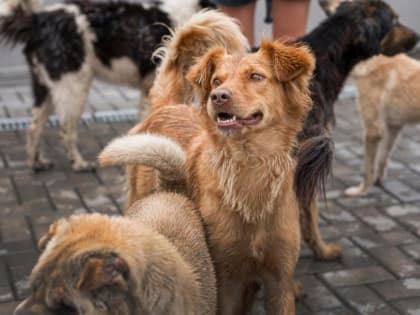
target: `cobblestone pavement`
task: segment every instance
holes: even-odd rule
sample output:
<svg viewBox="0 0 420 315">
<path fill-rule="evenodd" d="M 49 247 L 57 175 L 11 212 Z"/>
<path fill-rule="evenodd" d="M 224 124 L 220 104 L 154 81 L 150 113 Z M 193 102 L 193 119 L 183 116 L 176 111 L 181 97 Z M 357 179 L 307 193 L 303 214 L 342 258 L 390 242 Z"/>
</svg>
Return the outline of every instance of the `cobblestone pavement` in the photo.
<svg viewBox="0 0 420 315">
<path fill-rule="evenodd" d="M 361 130 L 353 99 L 339 101 L 336 107 L 337 117 L 337 127 L 334 134 L 336 142 L 336 156 L 333 181 L 329 185 L 327 205 L 322 204 L 321 217 L 322 234 L 329 240 L 337 241 L 344 246 L 344 255 L 341 260 L 333 262 L 317 262 L 304 245 L 296 274 L 304 284 L 306 296 L 298 305 L 298 314 L 335 314 L 339 315 L 356 314 L 378 314 L 382 315 L 399 314 L 413 315 L 420 314 L 420 126 L 407 128 L 393 155 L 385 187 L 372 189 L 368 197 L 352 199 L 343 196 L 344 188 L 359 181 L 362 158 Z M 121 192 L 122 170 L 115 168 L 99 169 L 96 173 L 76 174 L 71 171 L 62 148 L 58 143 L 57 128 L 52 124 L 46 131 L 46 143 L 50 154 L 57 166 L 51 171 L 35 175 L 25 165 L 24 140 L 24 130 L 0 131 L 0 315 L 10 315 L 18 301 L 28 295 L 28 275 L 39 254 L 35 244 L 51 222 L 60 217 L 83 212 L 100 212 L 116 215 L 121 213 Z M 134 119 L 125 121 L 86 119 L 80 127 L 82 152 L 92 160 L 107 141 L 126 132 L 134 123 Z M 138 92 L 96 83 L 89 99 L 88 114 L 112 110 L 121 111 L 135 108 L 138 101 Z M 0 83 L 0 118 L 9 123 L 19 118 L 27 117 L 31 100 L 28 86 L 15 84 L 6 87 Z M 264 314 L 258 310 L 254 314 Z"/>
</svg>

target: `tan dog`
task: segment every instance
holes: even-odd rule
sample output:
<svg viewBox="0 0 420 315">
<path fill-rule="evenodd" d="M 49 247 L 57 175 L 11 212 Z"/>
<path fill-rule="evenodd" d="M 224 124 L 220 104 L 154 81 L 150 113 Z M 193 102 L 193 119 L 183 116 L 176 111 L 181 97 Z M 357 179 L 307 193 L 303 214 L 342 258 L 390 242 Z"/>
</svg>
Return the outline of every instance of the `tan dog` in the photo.
<svg viewBox="0 0 420 315">
<path fill-rule="evenodd" d="M 356 196 L 365 194 L 373 183 L 381 184 L 385 176 L 387 162 L 392 148 L 401 130 L 405 124 L 416 123 L 420 122 L 420 62 L 401 54 L 394 57 L 380 56 L 374 57 L 356 66 L 352 73 L 356 81 L 358 92 L 358 105 L 364 128 L 364 145 L 365 149 L 364 166 L 364 177 L 360 185 L 348 188 L 344 193 L 349 196 Z"/>
<path fill-rule="evenodd" d="M 174 176 L 159 180 L 181 184 L 185 181 L 188 194 L 198 206 L 207 229 L 210 251 L 215 263 L 218 286 L 219 314 L 245 314 L 247 302 L 255 282 L 261 281 L 265 288 L 267 314 L 295 314 L 293 275 L 299 254 L 300 242 L 299 210 L 293 186 L 295 165 L 292 156 L 297 134 L 311 105 L 308 88 L 314 65 L 314 59 L 305 47 L 287 46 L 278 42 L 264 41 L 257 53 L 229 55 L 223 48 L 212 49 L 189 71 L 187 78 L 196 86 L 200 100 L 200 110 L 185 105 L 163 106 L 154 110 L 144 123 L 133 129 L 139 132 L 149 132 L 162 134 L 178 142 L 186 152 L 185 159 L 180 158 L 177 169 L 181 170 L 185 160 L 185 178 Z M 136 136 L 126 136 L 111 143 L 99 156 L 103 164 L 142 164 L 165 169 L 182 150 L 177 144 L 167 139 L 160 141 L 147 141 L 149 135 L 140 134 Z M 144 169 L 133 165 L 129 170 L 130 203 L 144 194 L 143 186 L 136 183 L 144 181 Z"/>
<path fill-rule="evenodd" d="M 200 217 L 198 213 L 190 201 L 184 197 L 171 193 L 157 193 L 135 203 L 128 211 L 126 217 L 113 217 L 97 214 L 79 215 L 57 221 L 50 227 L 50 231 L 40 240 L 40 247 L 45 248 L 31 274 L 32 294 L 15 311 L 14 315 L 62 315 L 66 314 L 103 315 L 127 315 L 131 314 L 158 315 L 179 315 L 216 314 L 216 292 L 214 270 L 209 254 Z"/>
</svg>

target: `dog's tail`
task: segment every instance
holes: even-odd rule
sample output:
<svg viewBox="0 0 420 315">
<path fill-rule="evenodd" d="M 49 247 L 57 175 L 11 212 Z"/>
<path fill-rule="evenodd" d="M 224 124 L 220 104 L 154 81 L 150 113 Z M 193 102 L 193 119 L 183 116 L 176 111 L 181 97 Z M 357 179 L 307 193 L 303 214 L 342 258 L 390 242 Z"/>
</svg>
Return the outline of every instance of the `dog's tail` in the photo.
<svg viewBox="0 0 420 315">
<path fill-rule="evenodd" d="M 0 41 L 15 45 L 18 43 L 25 43 L 30 39 L 32 31 L 33 15 L 40 7 L 40 2 L 37 0 L 2 0 L 0 3 Z"/>
<path fill-rule="evenodd" d="M 325 198 L 325 189 L 326 181 L 330 173 L 332 166 L 334 147 L 331 137 L 327 133 L 323 133 L 316 136 L 310 137 L 303 141 L 299 145 L 299 149 L 297 153 L 297 163 L 294 182 L 296 195 L 301 208 L 308 208 L 318 192 Z"/>
<path fill-rule="evenodd" d="M 218 11 L 214 10 L 203 10 L 193 16 L 182 25 L 175 30 L 172 35 L 165 39 L 165 44 L 154 52 L 154 57 L 161 61 L 157 77 L 154 82 L 150 95 L 153 104 L 160 103 L 166 105 L 169 103 L 175 104 L 182 103 L 190 103 L 193 97 L 192 87 L 188 83 L 185 78 L 187 72 L 191 65 L 200 57 L 213 47 L 223 47 L 230 53 L 244 52 L 249 50 L 249 44 L 241 31 L 237 21 Z M 173 97 L 168 99 L 169 94 Z"/>
<path fill-rule="evenodd" d="M 99 162 L 102 166 L 121 165 L 142 165 L 154 168 L 160 172 L 159 177 L 162 183 L 168 183 L 183 182 L 185 178 L 185 165 L 186 157 L 185 152 L 180 145 L 166 137 L 158 135 L 144 133 L 144 134 L 129 135 L 118 138 L 110 142 L 103 150 L 98 157 Z"/>
</svg>

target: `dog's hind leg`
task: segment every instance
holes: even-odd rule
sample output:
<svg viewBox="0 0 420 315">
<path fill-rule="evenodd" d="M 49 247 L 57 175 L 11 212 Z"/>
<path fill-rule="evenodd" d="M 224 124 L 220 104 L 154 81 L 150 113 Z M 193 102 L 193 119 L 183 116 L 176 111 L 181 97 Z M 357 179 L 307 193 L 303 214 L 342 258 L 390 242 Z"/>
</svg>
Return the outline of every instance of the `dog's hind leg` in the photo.
<svg viewBox="0 0 420 315">
<path fill-rule="evenodd" d="M 34 99 L 34 105 L 32 111 L 32 119 L 26 135 L 26 144 L 27 160 L 28 166 L 32 168 L 35 171 L 40 171 L 49 169 L 53 166 L 52 162 L 45 158 L 40 148 L 40 141 L 42 134 L 44 128 L 49 116 L 53 110 L 50 94 L 48 89 L 45 85 L 41 84 L 38 77 L 33 73 L 31 73 Z"/>
<path fill-rule="evenodd" d="M 342 249 L 339 245 L 331 243 L 329 244 L 325 243 L 320 233 L 319 228 L 318 218 L 319 214 L 316 197 L 312 201 L 310 207 L 302 207 L 300 211 L 301 211 L 301 230 L 303 238 L 313 252 L 316 258 L 322 260 L 332 260 L 337 258 L 341 255 Z"/>
<path fill-rule="evenodd" d="M 77 73 L 67 74 L 66 77 L 57 82 L 51 91 L 53 102 L 56 108 L 60 125 L 60 137 L 66 151 L 68 157 L 72 163 L 73 170 L 81 172 L 86 171 L 93 171 L 95 168 L 95 164 L 91 162 L 87 162 L 82 156 L 77 146 L 78 138 L 78 127 L 83 110 L 85 105 L 92 79 L 90 72 L 81 70 Z"/>
<path fill-rule="evenodd" d="M 383 139 L 380 144 L 377 156 L 376 163 L 377 167 L 374 182 L 377 184 L 382 184 L 383 180 L 385 176 L 386 168 L 389 156 L 401 130 L 403 126 L 390 126 L 388 125 L 385 131 Z"/>
<path fill-rule="evenodd" d="M 362 182 L 357 186 L 350 187 L 344 192 L 348 196 L 359 196 L 365 194 L 370 186 L 374 183 L 375 179 L 375 167 L 374 167 L 379 145 L 381 141 L 382 137 L 379 128 L 374 127 L 366 125 L 366 129 L 364 139 L 364 174 Z"/>
</svg>

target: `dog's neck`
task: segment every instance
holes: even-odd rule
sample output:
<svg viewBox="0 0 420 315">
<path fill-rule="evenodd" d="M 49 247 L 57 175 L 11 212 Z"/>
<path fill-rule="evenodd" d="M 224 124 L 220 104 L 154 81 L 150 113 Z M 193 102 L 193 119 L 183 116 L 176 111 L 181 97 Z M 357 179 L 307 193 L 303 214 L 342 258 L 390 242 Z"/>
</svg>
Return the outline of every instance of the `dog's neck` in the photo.
<svg viewBox="0 0 420 315">
<path fill-rule="evenodd" d="M 290 155 L 291 147 L 279 145 L 280 141 L 275 141 L 281 136 L 271 137 L 266 135 L 264 140 L 251 136 L 246 139 L 237 139 L 213 134 L 211 143 L 207 152 L 211 168 L 218 177 L 218 187 L 223 196 L 223 202 L 225 206 L 238 213 L 244 221 L 255 224 L 270 218 L 276 210 L 286 182 L 292 171 L 294 163 Z"/>
</svg>

